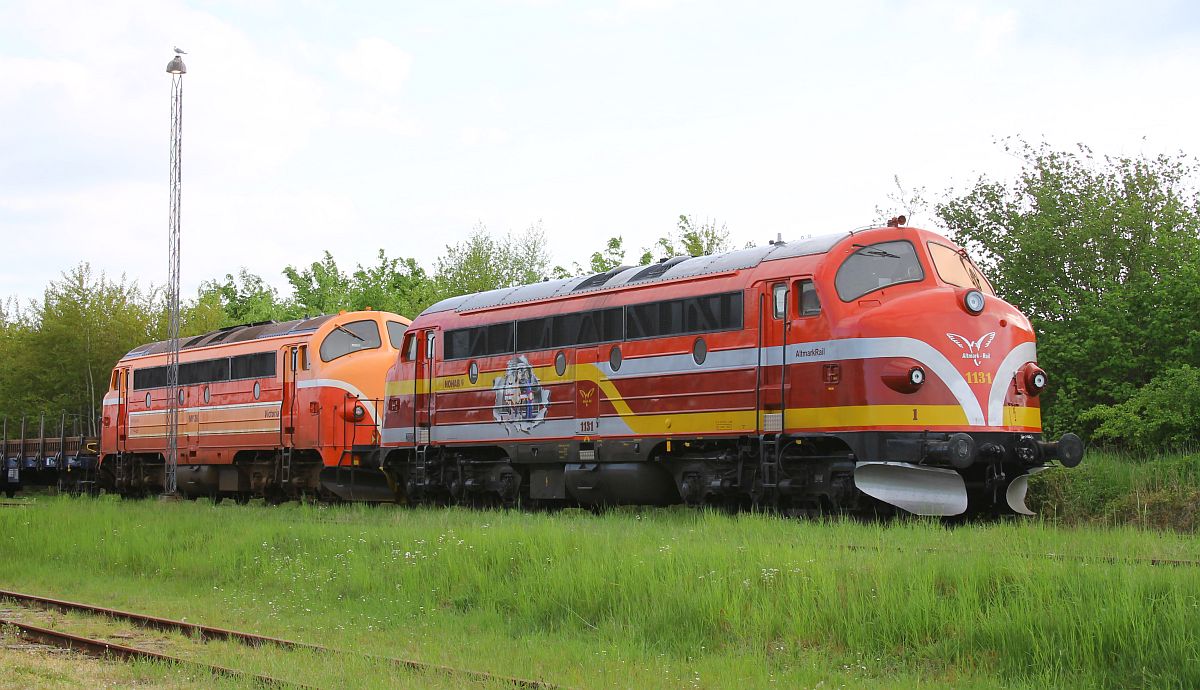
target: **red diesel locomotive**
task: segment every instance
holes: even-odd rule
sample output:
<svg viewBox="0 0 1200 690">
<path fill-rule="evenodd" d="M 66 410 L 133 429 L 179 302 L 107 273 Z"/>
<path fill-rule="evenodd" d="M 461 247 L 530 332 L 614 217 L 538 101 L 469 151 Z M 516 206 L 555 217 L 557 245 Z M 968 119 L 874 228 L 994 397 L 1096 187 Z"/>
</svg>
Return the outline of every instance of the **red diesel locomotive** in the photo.
<svg viewBox="0 0 1200 690">
<path fill-rule="evenodd" d="M 1069 467 L 1079 464 L 1085 449 L 1074 433 L 1053 442 L 1042 441 L 1039 399 L 1048 377 L 1038 366 L 1031 323 L 1015 308 L 997 297 L 965 251 L 942 236 L 900 222 L 883 227 L 698 257 L 678 257 L 650 265 L 451 298 L 427 308 L 409 327 L 386 386 L 381 466 L 396 494 L 405 500 L 612 504 L 771 505 L 785 511 L 880 509 L 884 504 L 917 514 L 945 515 L 1009 509 L 1028 514 L 1024 499 L 1028 476 L 1055 461 Z"/>
</svg>

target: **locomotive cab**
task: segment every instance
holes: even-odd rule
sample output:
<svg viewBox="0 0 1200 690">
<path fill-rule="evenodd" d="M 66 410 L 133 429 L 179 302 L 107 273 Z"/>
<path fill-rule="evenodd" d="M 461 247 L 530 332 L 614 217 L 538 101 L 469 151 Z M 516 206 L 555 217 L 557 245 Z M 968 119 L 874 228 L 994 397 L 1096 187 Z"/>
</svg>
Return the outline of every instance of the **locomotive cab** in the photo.
<svg viewBox="0 0 1200 690">
<path fill-rule="evenodd" d="M 833 290 L 839 318 L 835 336 L 845 343 L 856 342 L 860 350 L 852 361 L 841 362 L 849 385 L 842 394 L 847 400 L 856 398 L 876 411 L 862 428 L 840 435 L 856 456 L 855 485 L 866 494 L 915 513 L 953 515 L 974 507 L 1006 505 L 1016 512 L 1030 514 L 1024 502 L 1029 477 L 1053 460 L 1071 468 L 1081 461 L 1084 449 L 1078 437 L 1069 433 L 1057 442 L 1042 441 L 1039 396 L 1048 379 L 1037 363 L 1034 332 L 1027 318 L 996 295 L 990 283 L 966 253 L 939 234 L 897 226 L 876 232 L 869 242 L 852 238 L 830 254 L 824 276 Z"/>
</svg>

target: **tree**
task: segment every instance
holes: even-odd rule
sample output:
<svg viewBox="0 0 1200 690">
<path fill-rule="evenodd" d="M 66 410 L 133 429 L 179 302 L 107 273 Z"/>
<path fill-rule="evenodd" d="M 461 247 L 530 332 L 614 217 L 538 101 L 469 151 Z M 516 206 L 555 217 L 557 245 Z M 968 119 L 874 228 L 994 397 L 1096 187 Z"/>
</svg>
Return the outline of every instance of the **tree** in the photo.
<svg viewBox="0 0 1200 690">
<path fill-rule="evenodd" d="M 970 249 L 992 280 L 998 294 L 1028 314 L 1039 334 L 1039 360 L 1057 382 L 1043 397 L 1047 427 L 1055 431 L 1070 430 L 1097 418 L 1082 415 L 1097 405 L 1114 405 L 1129 399 L 1158 372 L 1200 358 L 1200 269 L 1195 258 L 1200 255 L 1200 199 L 1195 162 L 1186 157 L 1098 157 L 1082 145 L 1075 151 L 1058 151 L 1017 141 L 1006 147 L 1025 162 L 1020 176 L 1011 184 L 981 177 L 972 188 L 937 205 L 937 213 L 957 242 Z"/>
<path fill-rule="evenodd" d="M 676 231 L 673 235 L 666 235 L 658 239 L 653 248 L 644 250 L 640 263 L 644 265 L 652 262 L 655 249 L 661 254 L 660 258 L 668 258 L 681 255 L 690 256 L 699 256 L 710 255 L 729 251 L 733 248 L 726 225 L 723 223 L 718 226 L 715 220 L 706 220 L 702 223 L 696 223 L 690 216 L 681 214 L 678 219 Z"/>
<path fill-rule="evenodd" d="M 453 296 L 539 282 L 552 273 L 544 232 L 539 221 L 520 234 L 509 234 L 502 238 L 493 237 L 482 223 L 477 224 L 469 238 L 455 245 L 448 245 L 444 256 L 437 260 L 434 278 L 437 295 L 441 299 Z"/>
<path fill-rule="evenodd" d="M 209 305 L 219 304 L 225 316 L 224 326 L 294 318 L 292 309 L 286 304 L 280 301 L 276 290 L 265 282 L 261 277 L 242 268 L 236 277 L 232 274 L 226 274 L 224 281 L 207 281 L 201 284 L 198 302 Z"/>
<path fill-rule="evenodd" d="M 32 302 L 23 311 L 10 301 L 4 310 L 0 332 L 0 405 L 4 414 L 11 419 L 44 413 L 56 415 L 64 411 L 83 416 L 87 431 L 94 433 L 103 395 L 107 391 L 112 365 L 135 346 L 155 339 L 162 307 L 154 291 L 144 292 L 123 277 L 117 281 L 110 280 L 102 273 L 96 276 L 88 263 L 82 263 L 48 285 L 40 302 Z"/>
<path fill-rule="evenodd" d="M 303 315 L 314 316 L 320 314 L 336 313 L 340 310 L 348 308 L 350 303 L 351 279 L 340 270 L 330 252 L 326 250 L 322 258 L 301 271 L 288 264 L 283 271 L 293 290 L 291 301 L 295 311 Z"/>
<path fill-rule="evenodd" d="M 366 268 L 360 264 L 350 279 L 350 308 L 357 309 L 372 308 L 390 311 L 411 318 L 435 301 L 435 287 L 432 280 L 413 258 L 388 258 L 382 248 L 378 253 L 378 263 Z"/>
</svg>

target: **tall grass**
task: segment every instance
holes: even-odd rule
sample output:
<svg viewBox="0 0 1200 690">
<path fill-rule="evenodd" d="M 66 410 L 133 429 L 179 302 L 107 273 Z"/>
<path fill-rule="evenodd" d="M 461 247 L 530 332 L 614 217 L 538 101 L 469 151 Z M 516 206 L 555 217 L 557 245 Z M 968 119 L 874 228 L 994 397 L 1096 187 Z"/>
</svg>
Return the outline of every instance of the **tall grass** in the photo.
<svg viewBox="0 0 1200 690">
<path fill-rule="evenodd" d="M 830 685 L 1061 686 L 1200 686 L 1200 569 L 1047 558 L 1043 554 L 1200 559 L 1200 542 L 1191 536 L 1131 529 L 1069 530 L 1038 521 L 945 527 L 936 522 L 914 520 L 882 524 L 795 521 L 750 514 L 731 516 L 675 510 L 540 514 L 360 507 L 246 506 L 42 498 L 29 508 L 0 512 L 0 584 L 379 653 L 401 653 L 582 686 Z"/>
<path fill-rule="evenodd" d="M 1101 450 L 1089 453 L 1081 465 L 1073 469 L 1060 469 L 1036 475 L 1032 480 L 1029 504 L 1034 510 L 1068 524 L 1126 525 L 1193 532 L 1200 528 L 1200 453 L 1179 453 L 1155 456 Z"/>
</svg>

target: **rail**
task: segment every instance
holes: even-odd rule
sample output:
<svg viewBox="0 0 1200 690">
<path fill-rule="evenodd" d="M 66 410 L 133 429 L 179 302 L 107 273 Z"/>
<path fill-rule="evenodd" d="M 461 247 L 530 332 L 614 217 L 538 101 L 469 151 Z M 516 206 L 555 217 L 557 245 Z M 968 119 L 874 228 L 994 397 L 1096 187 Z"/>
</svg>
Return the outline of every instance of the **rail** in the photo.
<svg viewBox="0 0 1200 690">
<path fill-rule="evenodd" d="M 289 687 L 308 688 L 313 687 L 264 675 L 256 674 L 165 654 L 158 652 L 77 635 L 0 617 L 0 627 L 15 630 L 20 637 L 29 641 L 81 652 L 99 658 L 116 658 L 124 660 L 144 659 L 201 669 L 213 674 L 241 681 L 252 681 L 265 687 Z"/>
<path fill-rule="evenodd" d="M 202 641 L 211 640 L 231 641 L 252 647 L 269 645 L 287 649 L 299 649 L 321 653 L 340 655 L 355 655 L 373 662 L 395 666 L 418 671 L 439 673 L 450 676 L 491 683 L 504 683 L 515 687 L 542 690 L 556 690 L 559 686 L 536 680 L 502 676 L 480 671 L 462 669 L 408 659 L 357 653 L 313 644 L 170 619 L 8 590 L 0 590 L 0 599 L 8 599 L 28 604 L 34 604 L 63 611 L 81 612 L 129 622 L 148 628 L 171 632 L 177 632 L 194 637 Z"/>
</svg>

